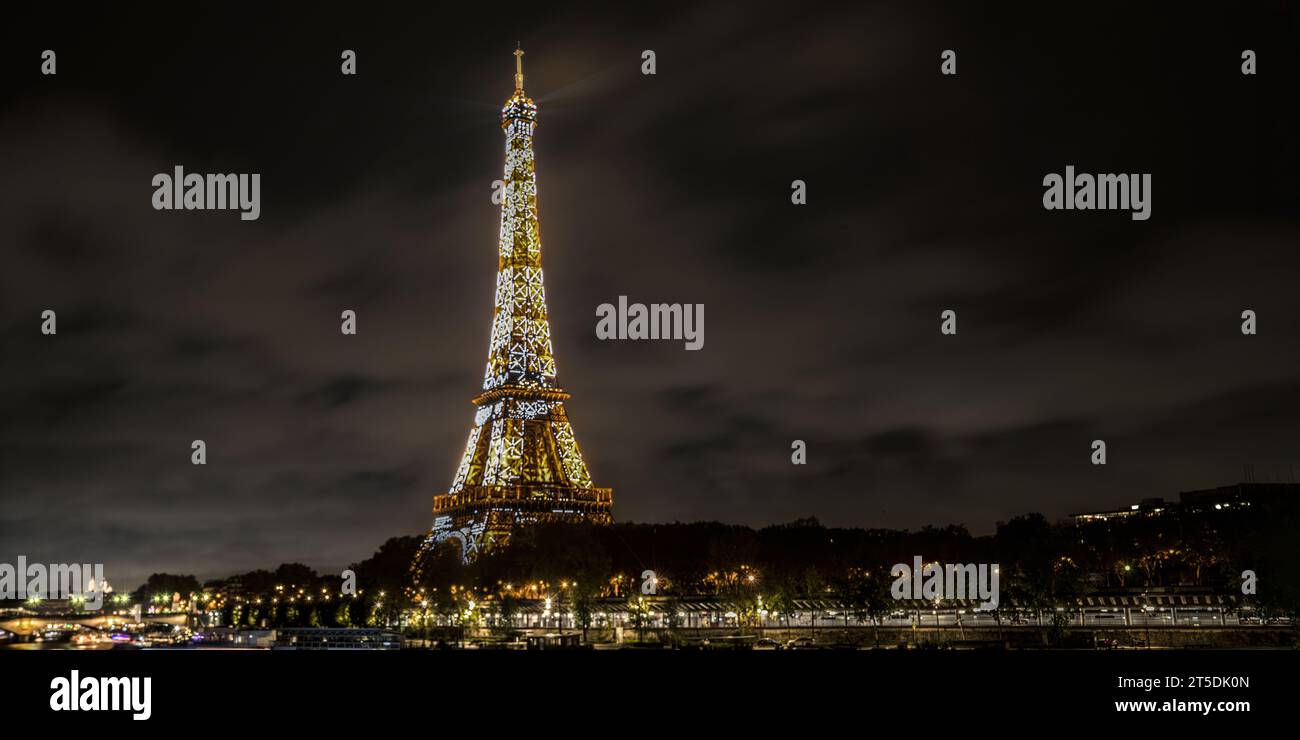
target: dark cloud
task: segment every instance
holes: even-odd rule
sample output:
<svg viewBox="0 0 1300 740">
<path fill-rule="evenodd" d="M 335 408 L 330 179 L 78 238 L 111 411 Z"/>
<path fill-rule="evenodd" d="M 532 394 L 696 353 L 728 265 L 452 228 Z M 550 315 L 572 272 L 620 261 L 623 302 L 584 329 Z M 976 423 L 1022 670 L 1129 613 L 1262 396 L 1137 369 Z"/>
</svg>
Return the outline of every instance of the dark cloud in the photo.
<svg viewBox="0 0 1300 740">
<path fill-rule="evenodd" d="M 0 98 L 0 265 L 0 539 L 11 552 L 52 559 L 101 559 L 131 585 L 156 569 L 212 575 L 295 560 L 332 568 L 368 555 L 385 537 L 427 529 L 431 495 L 448 485 L 469 427 L 490 333 L 498 215 L 488 196 L 503 164 L 498 109 L 510 90 L 513 42 L 524 42 L 529 90 L 542 104 L 537 153 L 548 299 L 561 380 L 574 395 L 568 407 L 596 482 L 613 487 L 620 520 L 718 520 L 757 525 L 815 515 L 828 524 L 894 527 L 963 523 L 978 533 L 1025 510 L 1057 515 L 1233 481 L 1245 463 L 1285 475 L 1295 461 L 1300 414 L 1300 301 L 1292 283 L 1299 267 L 1296 10 L 1280 6 L 1226 10 L 999 8 L 959 4 L 742 4 L 601 11 L 529 6 L 509 13 L 494 5 L 455 19 L 434 7 L 336 12 L 99 10 L 71 19 L 15 18 L 0 49 L 12 82 Z M 1152 171 L 1153 219 L 1136 223 L 1121 213 L 1046 213 L 1040 206 L 1042 176 L 1070 164 L 1094 171 Z M 150 177 L 179 164 L 191 171 L 262 172 L 263 217 L 152 211 Z M 635 302 L 705 303 L 705 348 L 595 340 L 594 307 L 622 295 Z M 1260 52 L 1261 75 L 1246 79 L 1235 71 L 1242 47 Z M 58 77 L 35 75 L 40 48 L 59 50 Z M 1244 338 L 1236 328 L 1243 308 L 1259 312 L 1261 334 Z M 958 77 L 937 75 L 941 49 L 959 50 Z M 1088 464 L 1089 443 L 1103 437 L 1110 447 L 1105 469 Z M 338 75 L 340 49 L 359 51 L 359 76 Z M 959 335 L 939 336 L 939 311 L 959 310 Z M 39 313 L 58 309 L 59 335 L 40 336 Z M 792 179 L 808 182 L 809 205 L 788 205 Z M 208 442 L 208 466 L 189 465 L 191 440 Z M 641 50 L 657 50 L 658 75 L 639 75 Z M 339 334 L 341 310 L 357 310 L 359 334 Z M 808 442 L 808 465 L 790 465 L 792 440 Z"/>
<path fill-rule="evenodd" d="M 332 408 L 349 404 L 367 395 L 384 389 L 386 385 L 371 378 L 355 375 L 343 375 L 328 381 L 322 385 L 299 396 L 302 401 L 315 405 L 321 405 Z"/>
</svg>

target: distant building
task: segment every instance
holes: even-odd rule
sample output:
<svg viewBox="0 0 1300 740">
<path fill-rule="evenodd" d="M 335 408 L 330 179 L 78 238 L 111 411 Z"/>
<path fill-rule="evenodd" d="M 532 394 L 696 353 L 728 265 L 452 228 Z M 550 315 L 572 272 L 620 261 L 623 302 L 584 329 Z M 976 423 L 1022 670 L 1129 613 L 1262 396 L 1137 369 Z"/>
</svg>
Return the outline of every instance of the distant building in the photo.
<svg viewBox="0 0 1300 740">
<path fill-rule="evenodd" d="M 1181 492 L 1177 502 L 1167 501 L 1162 498 L 1148 498 L 1122 509 L 1071 514 L 1075 524 L 1084 524 L 1120 520 L 1138 517 L 1158 516 L 1172 512 L 1232 511 L 1263 504 L 1300 503 L 1300 483 L 1275 483 L 1246 482 L 1209 489 Z"/>
</svg>

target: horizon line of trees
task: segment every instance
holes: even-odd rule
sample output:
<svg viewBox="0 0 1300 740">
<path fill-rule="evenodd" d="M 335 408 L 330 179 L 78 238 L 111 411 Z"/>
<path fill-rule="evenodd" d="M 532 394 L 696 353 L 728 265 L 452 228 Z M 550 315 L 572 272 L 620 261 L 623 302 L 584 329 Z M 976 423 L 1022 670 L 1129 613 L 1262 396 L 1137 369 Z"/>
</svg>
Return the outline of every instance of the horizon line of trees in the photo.
<svg viewBox="0 0 1300 740">
<path fill-rule="evenodd" d="M 155 574 L 134 593 L 146 604 L 149 594 L 214 590 L 233 597 L 219 607 L 232 612 L 228 623 L 341 626 L 380 622 L 415 604 L 444 613 L 459 613 L 470 599 L 495 598 L 498 610 L 512 611 L 520 600 L 546 595 L 510 587 L 542 583 L 578 613 L 602 598 L 636 600 L 644 570 L 655 571 L 658 595 L 676 598 L 706 595 L 752 606 L 763 595 L 766 609 L 777 612 L 798 598 L 831 598 L 853 612 L 869 613 L 896 603 L 889 595 L 890 567 L 919 555 L 927 562 L 1000 564 L 1001 602 L 1008 608 L 1051 608 L 1092 592 L 1131 587 L 1200 586 L 1218 593 L 1241 594 L 1243 570 L 1258 576 L 1258 596 L 1244 599 L 1278 614 L 1300 616 L 1300 572 L 1294 540 L 1298 516 L 1294 506 L 1275 505 L 1220 512 L 1182 511 L 1096 523 L 1050 522 L 1040 514 L 1026 514 L 998 524 L 994 535 L 972 536 L 964 526 L 924 527 L 917 531 L 826 527 L 811 518 L 759 529 L 716 522 L 657 524 L 540 524 L 513 533 L 510 543 L 464 565 L 453 545 L 426 553 L 421 582 L 411 582 L 411 566 L 424 538 L 418 535 L 391 537 L 369 558 L 352 565 L 360 592 L 342 601 L 303 603 L 276 600 L 277 587 L 310 594 L 339 593 L 340 575 L 322 575 L 299 562 L 200 583 L 192 576 Z"/>
</svg>

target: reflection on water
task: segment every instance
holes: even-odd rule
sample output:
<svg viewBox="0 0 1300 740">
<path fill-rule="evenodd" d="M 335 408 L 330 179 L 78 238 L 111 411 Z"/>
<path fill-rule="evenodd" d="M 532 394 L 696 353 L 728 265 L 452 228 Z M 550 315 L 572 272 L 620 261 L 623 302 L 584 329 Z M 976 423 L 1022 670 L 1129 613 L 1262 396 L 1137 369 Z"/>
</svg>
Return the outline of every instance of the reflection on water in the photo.
<svg viewBox="0 0 1300 740">
<path fill-rule="evenodd" d="M 112 649 L 112 644 L 97 644 L 77 645 L 70 642 L 13 642 L 15 643 L 0 644 L 0 650 L 97 650 Z"/>
</svg>

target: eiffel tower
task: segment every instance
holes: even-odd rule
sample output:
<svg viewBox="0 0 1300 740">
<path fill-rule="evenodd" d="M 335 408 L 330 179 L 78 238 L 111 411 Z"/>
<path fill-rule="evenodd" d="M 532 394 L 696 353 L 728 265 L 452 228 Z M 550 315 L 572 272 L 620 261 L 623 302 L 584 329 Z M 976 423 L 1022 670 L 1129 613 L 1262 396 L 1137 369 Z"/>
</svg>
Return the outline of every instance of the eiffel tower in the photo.
<svg viewBox="0 0 1300 740">
<path fill-rule="evenodd" d="M 507 541 L 514 527 L 535 522 L 584 521 L 612 524 L 612 490 L 593 485 L 563 404 L 570 396 L 557 383 L 543 283 L 533 142 L 538 106 L 523 90 L 522 50 L 516 49 L 515 89 L 502 110 L 501 125 L 505 133 L 504 197 L 501 220 L 494 317 L 482 392 L 472 400 L 478 411 L 450 490 L 433 498 L 434 523 L 412 568 L 417 579 L 425 556 L 442 542 L 455 541 L 465 562 Z"/>
</svg>

